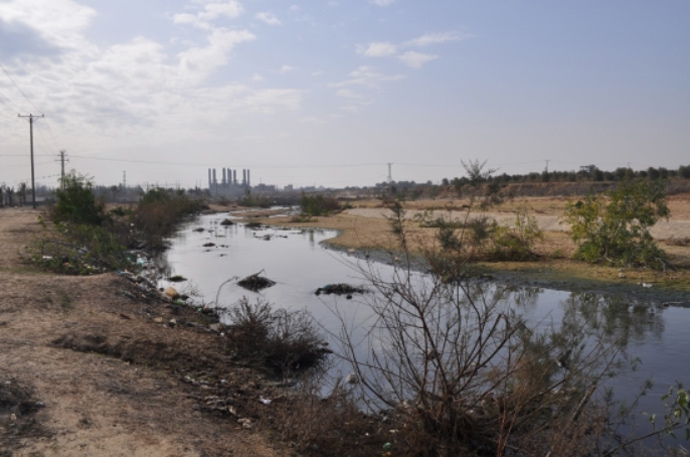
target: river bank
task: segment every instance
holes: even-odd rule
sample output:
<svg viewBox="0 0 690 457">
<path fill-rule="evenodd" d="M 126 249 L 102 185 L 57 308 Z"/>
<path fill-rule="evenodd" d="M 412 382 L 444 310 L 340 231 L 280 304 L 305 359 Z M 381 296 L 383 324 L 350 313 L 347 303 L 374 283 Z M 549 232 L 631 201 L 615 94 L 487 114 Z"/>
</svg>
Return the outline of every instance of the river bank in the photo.
<svg viewBox="0 0 690 457">
<path fill-rule="evenodd" d="M 276 420 L 298 428 L 307 423 L 327 440 L 337 436 L 353 437 L 350 446 L 364 452 L 366 445 L 378 450 L 389 438 L 379 425 L 365 421 L 351 421 L 358 430 L 344 430 L 346 421 L 327 412 L 320 402 L 291 404 L 291 393 L 283 384 L 238 361 L 225 348 L 223 332 L 214 315 L 142 295 L 138 285 L 113 272 L 85 277 L 57 275 L 41 271 L 22 261 L 23 248 L 42 230 L 38 212 L 29 209 L 7 209 L 0 211 L 0 283 L 4 288 L 0 307 L 0 456 L 131 456 L 196 455 L 200 456 L 243 455 L 297 455 L 293 439 L 278 430 Z M 349 249 L 375 245 L 375 239 L 389 238 L 386 219 L 343 214 L 339 224 L 355 227 L 332 241 L 335 245 Z M 343 244 L 342 236 L 360 238 L 359 243 Z M 338 220 L 330 218 L 306 225 L 311 226 Z M 544 275 L 554 268 L 541 264 Z M 526 264 L 518 264 L 515 269 L 526 269 Z M 317 448 L 307 454 L 320 455 Z M 629 277 L 632 284 L 640 278 Z"/>
<path fill-rule="evenodd" d="M 495 274 L 527 282 L 535 281 L 560 290 L 572 287 L 592 287 L 597 290 L 608 289 L 615 291 L 627 290 L 632 293 L 666 295 L 661 301 L 682 301 L 690 291 L 690 195 L 678 194 L 669 199 L 671 217 L 658 223 L 652 230 L 653 237 L 669 255 L 674 267 L 664 272 L 641 268 L 622 268 L 588 264 L 570 259 L 576 248 L 569 236 L 568 228 L 560 219 L 568 199 L 560 197 L 526 197 L 515 199 L 494 207 L 484 215 L 494 218 L 504 225 L 510 225 L 515 219 L 515 212 L 528 207 L 543 232 L 543 239 L 536 244 L 535 250 L 539 257 L 537 261 L 517 262 L 481 262 L 480 266 Z M 324 242 L 335 249 L 383 253 L 382 260 L 387 261 L 398 248 L 387 218 L 392 214 L 379 199 L 351 202 L 352 207 L 332 216 L 315 218 L 307 222 L 293 222 L 290 217 L 257 217 L 264 224 L 292 227 L 334 229 L 339 231 L 339 236 Z M 452 219 L 462 218 L 466 213 L 462 208 L 467 202 L 460 200 L 424 200 L 405 202 L 407 235 L 412 251 L 436 246 L 436 229 L 422 227 L 414 218 L 425 211 Z"/>
<path fill-rule="evenodd" d="M 37 211 L 24 208 L 9 208 L 0 211 L 0 282 L 3 291 L 0 303 L 0 456 L 209 456 L 248 455 L 266 456 L 291 455 L 292 451 L 257 425 L 267 410 L 261 398 L 279 398 L 285 391 L 257 371 L 240 365 L 224 352 L 221 333 L 212 329 L 214 316 L 142 295 L 138 285 L 115 273 L 79 277 L 45 273 L 23 262 L 22 254 L 27 243 L 42 230 Z"/>
</svg>

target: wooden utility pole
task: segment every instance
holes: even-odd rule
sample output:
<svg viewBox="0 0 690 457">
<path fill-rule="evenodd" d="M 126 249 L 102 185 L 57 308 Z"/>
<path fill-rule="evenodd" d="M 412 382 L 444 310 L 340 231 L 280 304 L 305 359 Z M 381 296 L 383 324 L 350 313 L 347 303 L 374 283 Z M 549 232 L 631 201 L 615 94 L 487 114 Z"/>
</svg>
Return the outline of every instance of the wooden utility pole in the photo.
<svg viewBox="0 0 690 457">
<path fill-rule="evenodd" d="M 43 114 L 39 116 L 35 116 L 31 114 L 25 115 L 18 114 L 18 118 L 19 117 L 29 118 L 30 128 L 30 145 L 31 167 L 31 174 L 32 196 L 32 205 L 34 209 L 36 208 L 35 189 L 35 183 L 34 160 L 33 137 L 33 122 L 35 118 L 43 118 L 44 116 Z"/>
</svg>

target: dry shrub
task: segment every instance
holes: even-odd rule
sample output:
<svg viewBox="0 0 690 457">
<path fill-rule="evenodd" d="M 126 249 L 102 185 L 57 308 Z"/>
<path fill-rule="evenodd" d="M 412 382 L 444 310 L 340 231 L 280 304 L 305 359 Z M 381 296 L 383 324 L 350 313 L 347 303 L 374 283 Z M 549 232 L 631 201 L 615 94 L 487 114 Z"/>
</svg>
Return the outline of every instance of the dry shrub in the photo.
<svg viewBox="0 0 690 457">
<path fill-rule="evenodd" d="M 323 344 L 323 340 L 309 315 L 303 311 L 290 311 L 280 308 L 274 309 L 270 303 L 257 300 L 253 305 L 244 296 L 238 303 L 227 311 L 231 323 L 228 330 L 228 349 L 238 358 L 267 369 L 275 375 L 287 375 L 292 372 L 299 372 L 316 366 L 323 361 L 330 351 Z"/>
<path fill-rule="evenodd" d="M 322 379 L 312 373 L 312 377 L 306 377 L 293 394 L 277 405 L 273 425 L 279 432 L 282 439 L 292 444 L 301 454 L 312 455 L 345 455 L 354 457 L 378 455 L 387 439 L 380 434 L 382 423 L 378 418 L 364 414 L 354 400 L 347 385 L 337 382 L 327 397 L 321 397 Z"/>
</svg>

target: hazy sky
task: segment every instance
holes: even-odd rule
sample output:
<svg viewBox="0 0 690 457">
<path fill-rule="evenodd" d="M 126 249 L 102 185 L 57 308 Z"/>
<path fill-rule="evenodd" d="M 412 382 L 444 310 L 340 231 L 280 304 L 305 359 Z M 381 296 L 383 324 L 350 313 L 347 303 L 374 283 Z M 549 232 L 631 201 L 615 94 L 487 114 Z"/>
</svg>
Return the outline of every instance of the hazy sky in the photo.
<svg viewBox="0 0 690 457">
<path fill-rule="evenodd" d="M 673 168 L 690 163 L 690 1 L 592 0 L 588 1 L 328 0 L 0 0 L 0 181 L 13 186 L 30 179 L 29 121 L 16 115 L 46 114 L 34 124 L 37 183 L 57 185 L 59 149 L 67 150 L 68 166 L 104 185 L 120 184 L 126 171 L 127 184 L 207 185 L 207 168 L 252 169 L 252 183 L 365 187 L 386 180 L 390 161 L 394 180 L 434 181 L 463 175 L 461 160 L 481 159 L 501 172 L 523 173 L 545 169 L 572 170 L 591 163 L 607 171 L 620 166 Z"/>
</svg>

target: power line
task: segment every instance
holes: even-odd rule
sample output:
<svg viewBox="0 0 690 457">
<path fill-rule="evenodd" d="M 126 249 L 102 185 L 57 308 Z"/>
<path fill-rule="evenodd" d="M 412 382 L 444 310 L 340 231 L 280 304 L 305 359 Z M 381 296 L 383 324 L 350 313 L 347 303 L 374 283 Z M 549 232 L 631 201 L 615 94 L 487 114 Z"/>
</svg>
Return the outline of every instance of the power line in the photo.
<svg viewBox="0 0 690 457">
<path fill-rule="evenodd" d="M 41 111 L 27 96 L 18 85 L 3 65 L 0 62 L 0 67 L 10 80 L 23 97 L 38 111 L 40 112 Z"/>
</svg>

